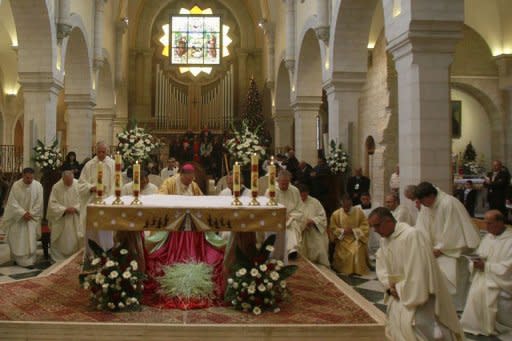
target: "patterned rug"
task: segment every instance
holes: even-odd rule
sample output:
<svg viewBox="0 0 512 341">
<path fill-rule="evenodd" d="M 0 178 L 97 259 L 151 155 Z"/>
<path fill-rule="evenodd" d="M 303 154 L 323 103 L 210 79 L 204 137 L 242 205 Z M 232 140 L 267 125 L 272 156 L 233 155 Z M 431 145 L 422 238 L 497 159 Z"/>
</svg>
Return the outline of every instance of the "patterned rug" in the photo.
<svg viewBox="0 0 512 341">
<path fill-rule="evenodd" d="M 188 311 L 169 309 L 160 309 L 144 306 L 141 312 L 112 313 L 96 311 L 89 302 L 88 291 L 81 289 L 78 280 L 82 258 L 80 254 L 68 264 L 53 275 L 0 285 L 0 320 L 21 321 L 53 321 L 86 322 L 150 323 L 181 324 L 343 324 L 372 324 L 376 323 L 366 312 L 338 289 L 309 263 L 300 258 L 296 263 L 300 268 L 288 281 L 291 294 L 290 300 L 282 303 L 280 313 L 268 312 L 258 316 L 240 312 L 228 307 L 216 307 Z"/>
</svg>

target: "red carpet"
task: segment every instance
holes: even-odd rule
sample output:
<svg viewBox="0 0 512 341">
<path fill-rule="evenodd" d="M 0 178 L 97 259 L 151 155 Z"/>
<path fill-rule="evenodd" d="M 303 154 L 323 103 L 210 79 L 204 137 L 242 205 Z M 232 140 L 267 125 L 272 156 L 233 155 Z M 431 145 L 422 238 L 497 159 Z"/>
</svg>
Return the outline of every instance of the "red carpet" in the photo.
<svg viewBox="0 0 512 341">
<path fill-rule="evenodd" d="M 377 323 L 365 311 L 339 290 L 306 261 L 299 259 L 297 263 L 300 269 L 288 281 L 291 294 L 290 300 L 282 303 L 280 313 L 267 312 L 258 316 L 237 311 L 231 308 L 219 307 L 187 311 L 168 309 L 162 310 L 155 308 L 144 306 L 141 312 L 112 313 L 96 311 L 89 303 L 88 291 L 81 289 L 78 282 L 81 255 L 77 255 L 75 259 L 55 274 L 45 277 L 0 285 L 0 320 L 19 321 L 58 321 L 81 322 L 102 322 L 186 324 L 349 324 Z"/>
</svg>

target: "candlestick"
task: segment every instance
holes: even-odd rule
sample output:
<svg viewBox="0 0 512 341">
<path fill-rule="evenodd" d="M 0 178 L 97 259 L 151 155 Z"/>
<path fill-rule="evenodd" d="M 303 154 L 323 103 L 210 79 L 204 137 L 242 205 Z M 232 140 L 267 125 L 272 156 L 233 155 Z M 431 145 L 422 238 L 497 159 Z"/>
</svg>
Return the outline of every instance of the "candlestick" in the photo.
<svg viewBox="0 0 512 341">
<path fill-rule="evenodd" d="M 104 162 L 100 161 L 97 163 L 97 167 L 96 188 L 96 197 L 95 204 L 102 205 L 106 203 L 103 200 L 104 187 L 103 180 L 103 163 Z"/>
<path fill-rule="evenodd" d="M 278 204 L 275 200 L 276 189 L 275 185 L 276 173 L 276 167 L 274 163 L 274 158 L 272 155 L 270 164 L 268 168 L 268 190 L 269 200 L 267 203 L 268 206 L 275 206 Z"/>
<path fill-rule="evenodd" d="M 112 205 L 122 205 L 124 204 L 122 200 L 120 199 L 121 195 L 122 180 L 122 176 L 121 172 L 122 168 L 122 161 L 121 156 L 118 151 L 115 156 L 115 184 L 114 182 L 115 194 L 116 198 L 112 203 Z"/>
<path fill-rule="evenodd" d="M 242 205 L 241 201 L 239 200 L 240 194 L 241 185 L 240 176 L 240 166 L 238 162 L 235 162 L 235 163 L 233 167 L 233 186 L 232 190 L 234 199 L 231 205 L 235 206 L 239 206 Z"/>
<path fill-rule="evenodd" d="M 258 173 L 258 156 L 255 152 L 251 156 L 251 193 L 252 199 L 249 204 L 251 206 L 256 206 L 260 205 L 258 201 L 257 202 L 258 190 L 258 180 L 259 182 Z"/>
<path fill-rule="evenodd" d="M 136 161 L 136 162 L 133 166 L 133 185 L 132 187 L 134 199 L 131 203 L 131 205 L 140 205 L 143 203 L 139 200 L 140 190 L 140 165 L 138 161 Z"/>
</svg>

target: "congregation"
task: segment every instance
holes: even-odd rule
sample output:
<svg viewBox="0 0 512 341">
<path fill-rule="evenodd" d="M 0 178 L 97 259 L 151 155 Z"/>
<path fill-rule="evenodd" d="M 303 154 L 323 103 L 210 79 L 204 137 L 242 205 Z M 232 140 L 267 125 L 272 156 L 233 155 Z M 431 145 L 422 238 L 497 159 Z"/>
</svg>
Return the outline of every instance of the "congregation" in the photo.
<svg viewBox="0 0 512 341">
<path fill-rule="evenodd" d="M 361 168 L 356 168 L 353 176 L 348 178 L 338 207 L 330 213 L 324 201 L 333 197 L 328 194 L 333 189 L 318 179 L 330 173 L 322 157 L 315 167 L 295 158 L 292 148 L 276 160 L 279 168 L 275 199 L 287 209 L 286 233 L 278 233 L 277 239 L 284 240 L 283 261 L 294 260 L 299 254 L 313 262 L 345 275 L 364 275 L 374 268 L 379 280 L 386 289 L 385 301 L 388 306 L 387 336 L 394 340 L 462 340 L 464 331 L 475 334 L 491 335 L 509 331 L 512 325 L 509 313 L 512 309 L 512 230 L 506 223 L 505 199 L 510 176 L 499 160 L 493 163 L 493 171 L 485 181 L 489 191 L 489 208 L 484 217 L 487 234 L 480 241 L 480 234 L 472 219 L 475 210 L 466 204 L 471 188 L 468 182 L 460 200 L 428 182 L 406 186 L 404 192 L 405 202 L 399 203 L 399 166 L 390 179 L 391 192 L 385 195 L 383 205 L 372 202 L 370 194 L 371 179 L 364 175 Z M 121 240 L 130 240 L 143 269 L 149 274 L 148 288 L 157 291 L 158 284 L 150 280 L 162 275 L 162 266 L 192 259 L 212 265 L 216 294 L 221 297 L 225 288 L 223 270 L 229 250 L 241 237 L 234 233 L 195 232 L 190 220 L 184 222 L 186 232 L 156 232 L 149 235 L 86 230 L 86 208 L 98 191 L 96 180 L 97 168 L 101 161 L 105 176 L 103 182 L 105 195 L 112 195 L 114 190 L 114 161 L 107 153 L 107 145 L 100 141 L 96 146 L 96 155 L 80 169 L 72 152 L 63 167 L 62 178 L 52 187 L 46 214 L 51 230 L 50 254 L 54 261 L 63 261 L 84 247 L 84 238 L 93 240 L 106 250 Z M 35 261 L 36 242 L 40 235 L 40 227 L 43 216 L 43 187 L 34 177 L 33 168 L 24 168 L 21 179 L 13 184 L 2 221 L 13 261 L 22 266 L 32 266 Z M 162 169 L 158 181 L 151 182 L 147 170 L 142 171 L 140 195 L 158 194 L 167 195 L 205 195 L 196 181 L 198 165 L 175 156 L 169 158 L 167 167 Z M 206 194 L 232 195 L 234 178 L 228 173 L 224 184 L 217 182 L 218 187 Z M 131 195 L 132 182 L 123 185 L 122 195 Z M 259 195 L 269 195 L 263 179 Z M 181 307 L 178 302 L 166 302 L 166 307 Z M 251 195 L 242 183 L 241 196 Z M 460 323 L 456 311 L 462 312 Z M 262 235 L 254 239 L 262 242 Z"/>
</svg>

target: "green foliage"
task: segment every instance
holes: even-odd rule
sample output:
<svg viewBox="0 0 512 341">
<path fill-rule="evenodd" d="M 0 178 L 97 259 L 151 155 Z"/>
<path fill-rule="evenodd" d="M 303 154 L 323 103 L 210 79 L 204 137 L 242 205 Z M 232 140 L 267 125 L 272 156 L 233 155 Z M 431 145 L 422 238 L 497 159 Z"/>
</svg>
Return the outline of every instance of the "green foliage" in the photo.
<svg viewBox="0 0 512 341">
<path fill-rule="evenodd" d="M 161 293 L 168 296 L 187 300 L 192 299 L 213 299 L 214 284 L 212 280 L 213 267 L 205 263 L 197 263 L 191 262 L 189 263 L 177 263 L 170 266 L 164 267 L 164 275 L 158 278 Z"/>
<path fill-rule="evenodd" d="M 476 151 L 471 142 L 469 142 L 465 149 L 463 156 L 464 163 L 465 162 L 475 161 L 477 156 L 477 155 Z"/>
</svg>

